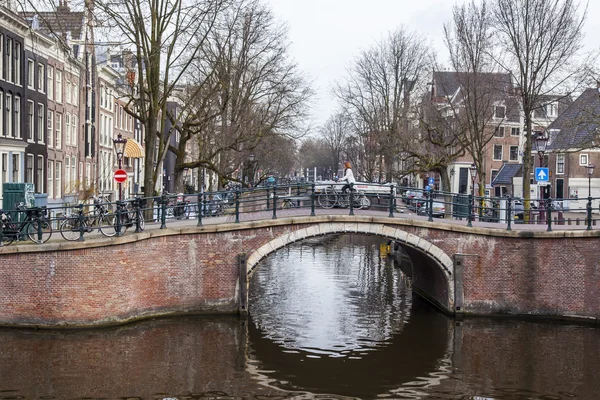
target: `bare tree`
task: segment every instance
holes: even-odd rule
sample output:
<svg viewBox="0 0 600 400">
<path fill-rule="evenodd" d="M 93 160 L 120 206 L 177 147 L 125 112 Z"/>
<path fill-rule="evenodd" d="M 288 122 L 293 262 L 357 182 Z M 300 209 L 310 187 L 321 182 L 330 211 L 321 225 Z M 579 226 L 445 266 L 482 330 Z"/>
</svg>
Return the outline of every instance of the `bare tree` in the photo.
<svg viewBox="0 0 600 400">
<path fill-rule="evenodd" d="M 153 196 L 161 163 L 166 155 L 174 129 L 166 130 L 169 112 L 167 104 L 175 89 L 183 80 L 192 60 L 197 56 L 213 27 L 219 14 L 227 5 L 229 0 L 96 0 L 91 4 L 98 26 L 104 30 L 107 37 L 115 37 L 126 46 L 130 46 L 135 56 L 135 82 L 138 89 L 131 92 L 126 112 L 141 121 L 145 129 L 145 153 L 144 186 L 146 196 Z"/>
<path fill-rule="evenodd" d="M 375 46 L 362 52 L 349 71 L 345 81 L 335 87 L 334 92 L 357 128 L 355 131 L 367 136 L 369 143 L 378 144 L 370 147 L 376 152 L 380 169 L 384 169 L 384 163 L 390 174 L 392 162 L 399 151 L 398 144 L 400 139 L 408 130 L 408 115 L 410 108 L 410 92 L 422 83 L 423 73 L 429 70 L 429 49 L 424 38 L 403 28 L 399 28 Z"/>
<path fill-rule="evenodd" d="M 330 117 L 319 130 L 320 136 L 324 141 L 330 154 L 328 160 L 330 163 L 329 167 L 334 174 L 341 165 L 345 142 L 351 133 L 351 127 L 349 119 L 346 114 L 339 112 Z"/>
<path fill-rule="evenodd" d="M 511 77 L 508 73 L 494 73 L 495 63 L 491 55 L 493 48 L 490 16 L 487 1 L 483 0 L 478 4 L 473 0 L 469 3 L 454 6 L 452 22 L 444 26 L 444 39 L 450 54 L 450 61 L 454 72 L 437 73 L 437 90 L 444 95 L 436 99 L 447 115 L 452 116 L 453 131 L 457 136 L 458 146 L 471 156 L 478 171 L 479 195 L 484 196 L 486 177 L 486 148 L 494 136 L 495 130 L 517 106 L 517 102 L 511 101 L 512 90 Z M 502 104 L 504 115 L 495 115 L 493 106 Z"/>
<path fill-rule="evenodd" d="M 292 138 L 300 137 L 304 132 L 302 123 L 307 115 L 307 103 L 313 93 L 306 80 L 289 57 L 286 27 L 276 22 L 272 13 L 257 0 L 250 0 L 241 2 L 222 12 L 195 60 L 194 74 L 198 87 L 204 87 L 205 91 L 194 91 L 201 94 L 187 99 L 183 103 L 191 105 L 194 109 L 180 125 L 184 143 L 199 131 L 205 133 L 209 124 L 216 137 L 199 136 L 199 144 L 203 149 L 198 160 L 183 160 L 185 145 L 180 142 L 178 157 L 175 170 L 176 176 L 186 168 L 206 167 L 216 172 L 225 180 L 235 180 L 233 173 L 238 168 L 239 156 L 235 153 L 241 153 L 244 158 L 265 140 L 274 140 L 274 135 Z"/>
<path fill-rule="evenodd" d="M 530 209 L 530 177 L 532 162 L 532 122 L 534 110 L 543 104 L 543 96 L 559 91 L 572 92 L 573 86 L 565 90 L 564 86 L 575 78 L 579 78 L 584 63 L 577 56 L 582 47 L 582 29 L 585 18 L 585 12 L 580 15 L 578 4 L 573 0 L 494 0 L 491 13 L 495 30 L 494 37 L 504 51 L 506 56 L 498 60 L 506 71 L 510 72 L 517 85 L 525 120 L 525 143 L 523 161 L 523 194 L 525 201 L 525 211 Z M 581 79 L 575 79 L 577 84 Z"/>
</svg>

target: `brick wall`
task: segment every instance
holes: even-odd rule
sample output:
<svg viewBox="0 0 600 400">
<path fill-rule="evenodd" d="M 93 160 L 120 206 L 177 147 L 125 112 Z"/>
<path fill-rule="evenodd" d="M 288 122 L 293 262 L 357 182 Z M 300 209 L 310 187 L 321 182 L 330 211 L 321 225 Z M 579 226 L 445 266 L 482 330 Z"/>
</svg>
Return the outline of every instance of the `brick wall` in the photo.
<svg viewBox="0 0 600 400">
<path fill-rule="evenodd" d="M 283 245 L 309 232 L 314 235 L 325 231 L 384 233 L 391 227 L 424 239 L 420 252 L 426 254 L 433 243 L 447 255 L 462 254 L 464 259 L 464 277 L 461 284 L 464 293 L 463 312 L 478 314 L 527 314 L 595 319 L 600 318 L 600 270 L 595 248 L 600 232 L 557 232 L 528 234 L 478 228 L 470 228 L 399 219 L 392 224 L 388 218 L 357 216 L 283 219 L 235 224 L 144 232 L 140 234 L 80 243 L 59 242 L 40 246 L 30 245 L 10 246 L 0 249 L 0 325 L 74 326 L 114 324 L 155 315 L 186 313 L 235 313 L 238 309 L 239 296 L 237 254 L 244 253 L 257 260 L 256 250 L 281 237 L 286 239 L 275 241 Z M 444 306 L 444 295 L 452 296 L 453 276 L 441 269 L 431 269 L 436 263 L 425 257 L 429 265 L 419 277 L 423 287 Z M 434 278 L 434 284 L 427 281 L 427 273 Z M 452 311 L 453 297 L 447 303 Z"/>
</svg>

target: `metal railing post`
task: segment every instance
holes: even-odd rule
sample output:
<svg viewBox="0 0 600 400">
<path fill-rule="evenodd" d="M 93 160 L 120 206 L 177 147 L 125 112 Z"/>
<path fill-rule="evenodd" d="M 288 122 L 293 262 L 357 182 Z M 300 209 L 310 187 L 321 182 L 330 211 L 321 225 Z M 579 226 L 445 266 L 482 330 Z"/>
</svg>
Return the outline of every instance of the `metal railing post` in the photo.
<svg viewBox="0 0 600 400">
<path fill-rule="evenodd" d="M 167 196 L 163 194 L 160 201 L 161 205 L 161 224 L 160 229 L 166 229 L 166 209 L 168 202 Z"/>
<path fill-rule="evenodd" d="M 587 210 L 587 230 L 591 230 L 592 228 L 592 196 L 588 197 Z"/>
<path fill-rule="evenodd" d="M 512 230 L 511 226 L 512 218 L 512 201 L 511 197 L 508 197 L 507 200 L 507 230 L 510 231 Z"/>
<path fill-rule="evenodd" d="M 352 183 L 350 183 L 349 205 L 350 211 L 349 210 L 349 215 L 353 216 L 354 214 L 354 184 Z"/>
<path fill-rule="evenodd" d="M 473 206 L 474 196 L 471 194 L 469 194 L 468 197 L 469 202 L 468 205 L 468 220 L 467 227 L 472 227 L 472 218 L 473 218 L 472 214 L 473 210 Z"/>
<path fill-rule="evenodd" d="M 389 217 L 392 218 L 394 217 L 395 201 L 394 189 L 394 185 L 392 184 L 390 187 L 390 192 L 389 211 Z"/>
<path fill-rule="evenodd" d="M 137 233 L 141 232 L 140 215 L 141 217 L 141 199 L 137 197 L 134 200 L 134 204 L 136 220 L 136 224 L 135 233 Z"/>
<path fill-rule="evenodd" d="M 117 219 L 116 223 L 117 229 L 116 236 L 121 236 L 123 235 L 122 228 L 122 220 L 121 216 L 122 212 L 121 205 L 121 201 L 116 201 L 117 209 L 116 215 Z M 161 228 L 162 230 L 162 225 Z"/>
<path fill-rule="evenodd" d="M 42 227 L 42 212 L 41 208 L 37 208 L 36 212 L 37 226 L 37 232 L 38 244 L 41 244 L 43 241 L 42 234 L 43 236 Z"/>
<path fill-rule="evenodd" d="M 235 196 L 235 223 L 239 223 L 240 221 L 239 217 L 240 207 L 240 193 L 239 189 L 236 189 Z"/>
<path fill-rule="evenodd" d="M 297 189 L 296 194 L 298 197 L 299 199 L 301 192 L 300 187 L 300 183 L 295 184 L 297 185 Z M 301 202 L 302 201 L 298 200 L 297 199 L 296 206 L 299 208 L 301 204 Z"/>
<path fill-rule="evenodd" d="M 78 241 L 84 241 L 84 228 L 83 203 L 78 204 L 78 213 L 79 233 L 79 237 Z"/>
<path fill-rule="evenodd" d="M 315 216 L 315 184 L 314 181 L 311 185 L 312 192 L 311 193 L 311 216 Z"/>
<path fill-rule="evenodd" d="M 550 197 L 549 199 L 547 199 L 546 207 L 547 217 L 547 230 L 548 232 L 552 231 L 552 202 Z"/>
<path fill-rule="evenodd" d="M 430 191 L 428 195 L 427 204 L 428 202 L 428 220 L 429 222 L 433 222 L 433 191 Z"/>
<path fill-rule="evenodd" d="M 3 231 L 5 220 L 4 218 L 9 218 L 5 215 L 7 214 L 0 214 L 0 247 L 4 246 L 3 245 L 3 235 L 4 237 Z"/>
<path fill-rule="evenodd" d="M 266 186 L 266 195 L 267 199 L 266 210 L 269 210 L 270 208 L 270 193 L 269 186 Z"/>
<path fill-rule="evenodd" d="M 274 185 L 273 190 L 273 212 L 272 219 L 277 219 L 276 211 L 277 207 L 277 185 Z"/>
<path fill-rule="evenodd" d="M 197 226 L 199 226 L 199 227 L 203 225 L 202 220 L 202 215 L 204 211 L 203 207 L 204 199 L 204 195 L 205 194 L 202 193 L 198 194 L 197 209 L 197 217 L 198 221 Z"/>
</svg>

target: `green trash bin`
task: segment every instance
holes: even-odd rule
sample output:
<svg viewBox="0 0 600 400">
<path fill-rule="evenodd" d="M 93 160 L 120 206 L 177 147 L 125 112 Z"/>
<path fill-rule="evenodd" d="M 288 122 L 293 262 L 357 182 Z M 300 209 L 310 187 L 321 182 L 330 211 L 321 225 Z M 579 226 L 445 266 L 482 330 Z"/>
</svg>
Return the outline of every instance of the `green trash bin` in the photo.
<svg viewBox="0 0 600 400">
<path fill-rule="evenodd" d="M 34 197 L 35 188 L 33 183 L 3 183 L 3 209 L 13 211 L 11 214 L 12 221 L 20 221 L 24 219 L 26 215 L 22 214 L 17 217 L 16 211 L 16 204 L 23 202 L 29 208 L 35 206 L 35 195 Z"/>
</svg>

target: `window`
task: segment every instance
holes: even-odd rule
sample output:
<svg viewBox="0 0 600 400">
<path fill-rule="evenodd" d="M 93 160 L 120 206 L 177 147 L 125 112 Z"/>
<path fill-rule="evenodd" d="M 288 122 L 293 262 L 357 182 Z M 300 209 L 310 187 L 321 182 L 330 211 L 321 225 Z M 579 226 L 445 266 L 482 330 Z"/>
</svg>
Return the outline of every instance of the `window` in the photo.
<svg viewBox="0 0 600 400">
<path fill-rule="evenodd" d="M 77 84 L 73 82 L 72 85 L 72 104 L 77 105 L 78 105 L 78 86 Z"/>
<path fill-rule="evenodd" d="M 6 56 L 7 60 L 6 71 L 6 80 L 14 83 L 13 71 L 13 67 L 12 52 L 13 43 L 12 39 L 8 39 L 6 45 Z"/>
<path fill-rule="evenodd" d="M 13 135 L 17 138 L 21 138 L 22 137 L 20 125 L 21 121 L 20 112 L 20 108 L 21 100 L 19 96 L 15 96 L 14 112 L 15 120 L 15 135 Z"/>
<path fill-rule="evenodd" d="M 35 88 L 34 87 L 35 77 L 35 73 L 34 62 L 32 59 L 28 59 L 27 62 L 27 75 L 28 73 L 27 80 L 27 86 L 31 89 Z"/>
<path fill-rule="evenodd" d="M 21 85 L 21 76 L 20 71 L 21 73 L 20 64 L 21 44 L 17 42 L 15 46 L 15 66 L 16 64 L 15 73 L 15 81 L 14 79 L 15 84 L 20 85 Z"/>
<path fill-rule="evenodd" d="M 55 145 L 56 149 L 61 149 L 62 147 L 62 114 L 56 112 L 55 117 L 55 133 L 56 131 L 55 140 Z"/>
<path fill-rule="evenodd" d="M 78 188 L 76 188 L 77 171 L 76 170 L 77 160 L 75 156 L 72 156 L 71 161 L 71 176 L 72 184 L 70 185 L 71 187 L 71 191 L 73 191 Z"/>
<path fill-rule="evenodd" d="M 55 99 L 57 103 L 62 103 L 62 71 L 56 70 L 55 73 Z"/>
<path fill-rule="evenodd" d="M 34 183 L 34 156 L 30 154 L 29 153 L 26 157 L 26 173 L 25 182 L 32 183 Z"/>
<path fill-rule="evenodd" d="M 556 173 L 559 174 L 564 174 L 565 156 L 564 154 L 557 154 L 556 161 Z"/>
<path fill-rule="evenodd" d="M 12 104 L 13 98 L 12 100 L 12 95 L 7 93 L 6 96 L 5 100 L 6 110 L 6 136 L 10 137 L 14 137 L 13 124 L 13 118 L 12 111 L 13 107 Z"/>
<path fill-rule="evenodd" d="M 91 173 L 91 165 L 90 163 L 86 163 L 86 187 L 90 187 L 91 183 L 91 178 L 92 180 Z"/>
<path fill-rule="evenodd" d="M 79 187 L 81 187 L 83 183 L 83 162 L 79 162 L 79 168 L 78 179 Z"/>
<path fill-rule="evenodd" d="M 54 69 L 52 66 L 48 66 L 47 69 L 47 96 L 49 100 L 53 100 L 54 98 Z"/>
<path fill-rule="evenodd" d="M 512 161 L 518 161 L 518 146 L 510 146 L 509 152 L 510 152 L 509 156 L 509 160 Z"/>
<path fill-rule="evenodd" d="M 502 160 L 503 146 L 501 145 L 494 145 L 493 152 L 493 159 L 499 161 L 497 160 Z"/>
<path fill-rule="evenodd" d="M 493 182 L 497 175 L 499 171 L 497 170 L 492 169 L 491 172 L 491 176 L 490 185 L 491 183 L 492 182 Z"/>
<path fill-rule="evenodd" d="M 54 192 L 53 188 L 54 184 L 53 180 L 54 162 L 49 160 L 48 159 L 47 175 L 47 179 L 48 181 L 47 186 L 47 190 L 48 198 L 54 198 Z"/>
<path fill-rule="evenodd" d="M 34 137 L 34 102 L 28 99 L 27 116 L 28 125 L 27 130 L 27 140 L 32 141 L 33 141 Z"/>
<path fill-rule="evenodd" d="M 65 82 L 65 90 L 66 98 L 65 100 L 67 104 L 71 104 L 72 93 L 71 90 L 71 84 L 70 80 L 67 79 Z"/>
<path fill-rule="evenodd" d="M 2 183 L 4 183 L 8 182 L 8 154 L 6 153 L 2 153 L 2 170 L 1 179 Z"/>
<path fill-rule="evenodd" d="M 45 71 L 45 65 L 43 64 L 38 64 L 38 87 L 37 87 L 40 92 L 45 92 L 44 84 L 46 76 Z"/>
<path fill-rule="evenodd" d="M 64 114 L 64 123 L 65 139 L 65 143 L 67 146 L 71 145 L 71 136 L 70 132 L 71 118 L 71 114 L 67 112 L 67 113 Z"/>
<path fill-rule="evenodd" d="M 37 140 L 38 142 L 43 143 L 44 142 L 45 134 L 44 130 L 46 126 L 46 123 L 45 108 L 43 104 L 38 104 L 37 113 Z"/>
<path fill-rule="evenodd" d="M 589 162 L 588 155 L 586 154 L 580 154 L 579 162 L 580 166 L 587 166 Z"/>
<path fill-rule="evenodd" d="M 61 198 L 62 196 L 62 164 L 60 161 L 56 161 L 55 164 L 55 197 L 57 198 Z"/>
<path fill-rule="evenodd" d="M 12 157 L 13 165 L 12 174 L 12 182 L 19 182 L 20 180 L 20 159 L 19 154 L 15 154 L 13 153 Z"/>
<path fill-rule="evenodd" d="M 71 158 L 68 155 L 65 159 L 65 172 L 64 177 L 65 193 L 69 193 L 71 191 L 70 182 L 70 177 L 71 171 L 70 162 Z"/>
<path fill-rule="evenodd" d="M 506 118 L 505 117 L 505 112 L 506 110 L 504 106 L 496 106 L 494 109 L 494 117 L 500 119 Z"/>
<path fill-rule="evenodd" d="M 54 133 L 54 111 L 50 110 L 48 110 L 47 121 L 47 136 L 48 134 L 47 141 L 48 147 L 53 147 L 54 145 L 54 139 L 53 141 Z"/>
<path fill-rule="evenodd" d="M 495 128 L 494 137 L 504 137 L 505 131 L 504 132 L 504 127 L 500 126 Z"/>
<path fill-rule="evenodd" d="M 40 155 L 39 154 L 37 158 L 36 173 L 36 192 L 39 193 L 45 193 L 43 185 L 44 181 L 44 157 Z"/>
<path fill-rule="evenodd" d="M 516 128 L 514 127 L 512 128 L 511 129 L 511 136 L 520 136 L 520 128 L 516 127 Z"/>
<path fill-rule="evenodd" d="M 3 98 L 4 100 L 3 92 L 4 91 L 0 90 L 0 135 L 5 137 L 6 133 L 4 129 L 4 113 Z M 1 40 L 1 36 L 0 34 L 0 38 Z M 1 58 L 1 53 L 0 56 Z"/>
<path fill-rule="evenodd" d="M 72 135 L 71 142 L 72 146 L 77 146 L 78 130 L 78 126 L 77 115 L 73 114 L 71 118 L 71 131 Z"/>
<path fill-rule="evenodd" d="M 546 117 L 550 118 L 554 118 L 557 117 L 558 113 L 558 104 L 555 102 L 551 103 L 549 103 L 545 105 L 545 111 Z"/>
<path fill-rule="evenodd" d="M 0 36 L 0 79 L 4 79 L 4 56 L 3 47 L 4 37 L 1 33 Z"/>
</svg>

